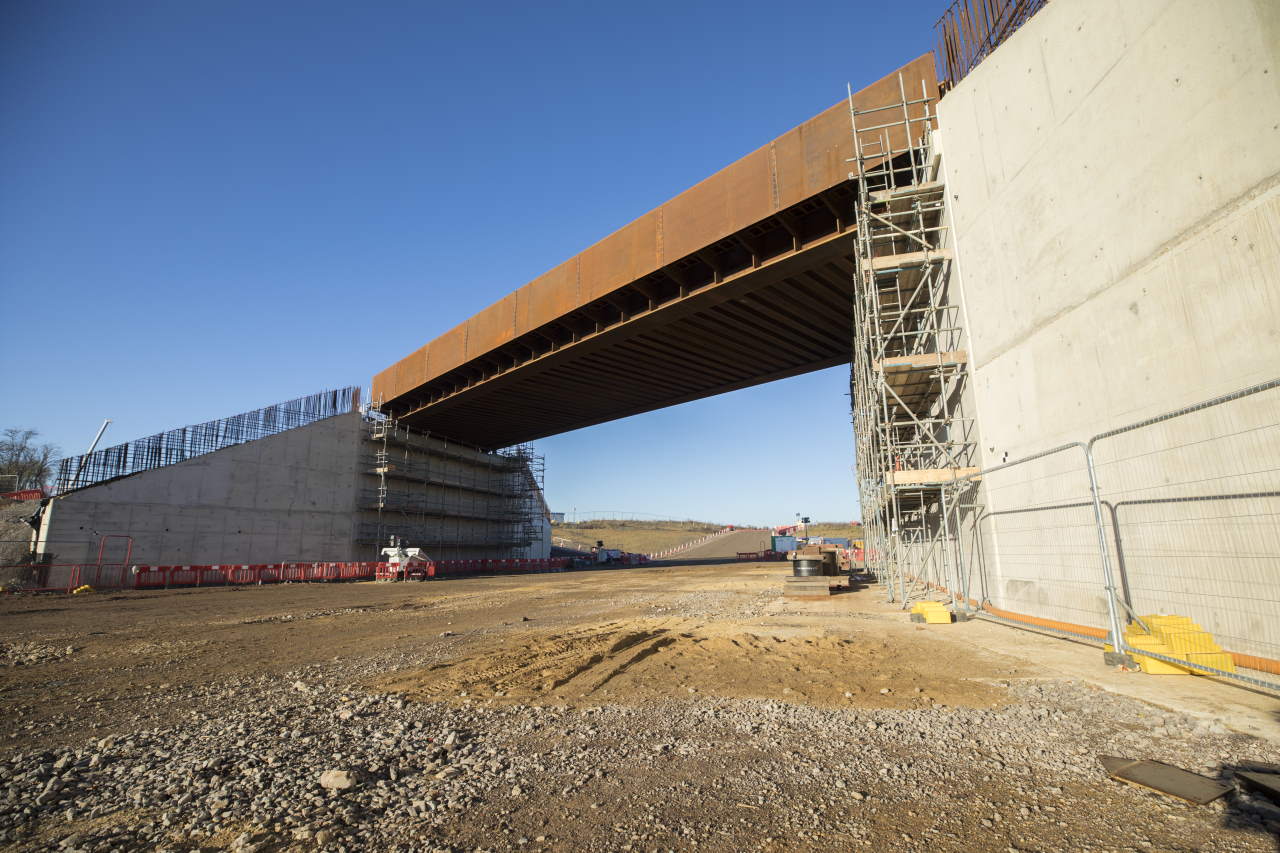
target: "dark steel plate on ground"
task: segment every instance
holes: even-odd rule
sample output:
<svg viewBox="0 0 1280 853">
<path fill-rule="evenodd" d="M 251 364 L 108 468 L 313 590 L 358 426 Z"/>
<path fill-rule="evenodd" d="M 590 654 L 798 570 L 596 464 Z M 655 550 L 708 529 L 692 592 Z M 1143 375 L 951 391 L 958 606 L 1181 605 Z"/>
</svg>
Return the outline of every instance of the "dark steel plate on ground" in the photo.
<svg viewBox="0 0 1280 853">
<path fill-rule="evenodd" d="M 1252 792 L 1261 794 L 1280 804 L 1280 773 L 1272 772 L 1264 772 L 1248 770 L 1235 770 L 1235 776 L 1241 783 L 1241 787 Z"/>
<path fill-rule="evenodd" d="M 1230 788 L 1209 778 L 1162 762 L 1099 755 L 1099 760 L 1109 775 L 1116 779 L 1200 805 L 1206 804 L 1229 792 Z"/>
</svg>

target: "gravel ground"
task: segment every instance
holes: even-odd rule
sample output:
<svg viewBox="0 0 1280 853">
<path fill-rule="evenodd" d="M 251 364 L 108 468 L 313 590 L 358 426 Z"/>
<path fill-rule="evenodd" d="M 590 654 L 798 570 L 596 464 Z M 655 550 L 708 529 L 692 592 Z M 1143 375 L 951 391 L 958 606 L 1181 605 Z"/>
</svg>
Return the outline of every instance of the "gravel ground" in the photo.
<svg viewBox="0 0 1280 853">
<path fill-rule="evenodd" d="M 415 646 L 344 655 L 279 671 L 237 674 L 198 682 L 160 682 L 126 697 L 104 681 L 81 697 L 87 705 L 111 697 L 112 717 L 21 706 L 0 753 L 0 843 L 13 850 L 637 850 L 1223 850 L 1276 850 L 1280 808 L 1240 794 L 1201 808 L 1110 781 L 1097 765 L 1098 754 L 1152 757 L 1228 781 L 1235 767 L 1280 760 L 1278 744 L 1069 680 L 1017 677 L 984 683 L 1004 697 L 995 707 L 822 707 L 787 701 L 681 693 L 625 697 L 604 705 L 516 704 L 481 694 L 417 701 L 369 687 L 398 673 L 451 660 L 469 646 L 456 608 Z M 718 592 L 663 592 L 618 597 L 634 608 L 664 605 L 708 618 L 741 611 L 766 597 L 750 589 L 737 597 Z M 368 619 L 378 608 L 345 604 L 272 621 L 258 614 L 241 621 L 255 630 L 296 630 L 299 622 Z M 64 646 L 54 644 L 11 673 L 25 676 L 67 665 Z M 934 654 L 945 669 L 945 643 Z M 41 689 L 63 690 L 55 678 Z M 551 594 L 548 609 L 564 605 Z"/>
</svg>

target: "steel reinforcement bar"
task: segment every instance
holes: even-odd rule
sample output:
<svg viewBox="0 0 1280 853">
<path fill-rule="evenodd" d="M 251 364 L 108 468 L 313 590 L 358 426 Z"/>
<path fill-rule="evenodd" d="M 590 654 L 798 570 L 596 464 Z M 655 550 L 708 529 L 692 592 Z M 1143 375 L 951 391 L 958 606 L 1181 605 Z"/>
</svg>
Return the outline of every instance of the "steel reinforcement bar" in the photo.
<svg viewBox="0 0 1280 853">
<path fill-rule="evenodd" d="M 1010 35 L 1046 4 L 1047 0 L 956 0 L 934 25 L 938 36 L 937 58 L 940 75 L 948 86 L 958 82 Z"/>
<path fill-rule="evenodd" d="M 360 387 L 349 386 L 341 389 L 324 391 L 229 417 L 179 428 L 82 455 L 64 458 L 59 462 L 54 491 L 58 494 L 124 476 L 177 463 L 191 458 L 293 429 L 327 418 L 357 410 L 360 402 Z"/>
</svg>

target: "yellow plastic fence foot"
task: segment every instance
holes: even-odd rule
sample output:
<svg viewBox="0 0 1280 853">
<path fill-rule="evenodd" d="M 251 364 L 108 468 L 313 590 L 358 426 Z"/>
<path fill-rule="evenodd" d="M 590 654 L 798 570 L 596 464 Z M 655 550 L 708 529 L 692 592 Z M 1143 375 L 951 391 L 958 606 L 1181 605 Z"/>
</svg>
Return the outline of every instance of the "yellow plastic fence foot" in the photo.
<svg viewBox="0 0 1280 853">
<path fill-rule="evenodd" d="M 949 624 L 952 620 L 952 614 L 941 602 L 931 601 L 921 601 L 914 605 L 911 611 L 913 621 L 922 622 L 929 624 Z"/>
<path fill-rule="evenodd" d="M 1141 624 L 1134 622 L 1126 627 L 1124 641 L 1132 650 L 1142 671 L 1149 674 L 1172 675 L 1206 674 L 1195 666 L 1184 667 L 1170 661 L 1147 656 L 1144 652 L 1226 672 L 1235 672 L 1234 658 L 1218 645 L 1212 635 L 1187 616 L 1172 614 L 1154 614 L 1141 617 Z"/>
</svg>

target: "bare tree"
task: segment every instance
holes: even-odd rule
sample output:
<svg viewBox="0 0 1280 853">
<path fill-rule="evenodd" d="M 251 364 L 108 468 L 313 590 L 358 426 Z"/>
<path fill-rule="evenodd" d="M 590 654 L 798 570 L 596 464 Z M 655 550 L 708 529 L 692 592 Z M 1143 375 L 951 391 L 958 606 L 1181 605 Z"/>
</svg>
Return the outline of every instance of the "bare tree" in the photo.
<svg viewBox="0 0 1280 853">
<path fill-rule="evenodd" d="M 6 484 L 16 477 L 15 490 L 45 488 L 53 475 L 54 460 L 58 458 L 59 448 L 49 443 L 37 444 L 35 440 L 39 434 L 36 430 L 10 427 L 0 432 L 0 483 Z"/>
</svg>

